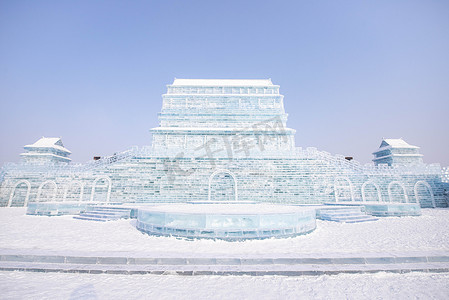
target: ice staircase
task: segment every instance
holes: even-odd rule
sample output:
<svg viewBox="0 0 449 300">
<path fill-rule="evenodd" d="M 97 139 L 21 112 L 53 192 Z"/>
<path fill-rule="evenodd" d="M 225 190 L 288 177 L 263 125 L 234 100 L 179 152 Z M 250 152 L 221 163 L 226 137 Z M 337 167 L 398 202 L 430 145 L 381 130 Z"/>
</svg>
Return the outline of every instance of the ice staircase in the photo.
<svg viewBox="0 0 449 300">
<path fill-rule="evenodd" d="M 331 221 L 349 223 L 355 223 L 362 222 L 375 221 L 379 219 L 372 216 L 367 215 L 358 208 L 347 208 L 345 209 L 331 209 L 321 210 L 320 215 L 320 219 L 327 221 Z"/>
<path fill-rule="evenodd" d="M 72 217 L 76 219 L 95 221 L 103 221 L 101 222 L 116 220 L 124 218 L 130 218 L 131 208 L 112 206 L 94 206 L 89 210 L 77 216 Z"/>
</svg>

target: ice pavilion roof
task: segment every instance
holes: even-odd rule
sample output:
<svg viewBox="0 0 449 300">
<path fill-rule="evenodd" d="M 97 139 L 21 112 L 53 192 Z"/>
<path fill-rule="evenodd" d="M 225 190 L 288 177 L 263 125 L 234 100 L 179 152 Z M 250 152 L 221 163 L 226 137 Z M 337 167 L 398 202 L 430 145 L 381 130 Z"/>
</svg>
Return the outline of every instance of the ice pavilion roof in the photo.
<svg viewBox="0 0 449 300">
<path fill-rule="evenodd" d="M 249 87 L 256 86 L 274 86 L 271 79 L 174 79 L 172 86 L 234 86 L 232 87 L 241 86 Z"/>
<path fill-rule="evenodd" d="M 383 142 L 382 141 L 381 147 L 386 146 L 390 146 L 393 148 L 420 148 L 409 144 L 401 138 L 399 139 L 383 139 Z M 388 145 L 383 145 L 385 144 L 383 143 L 384 142 Z"/>
<path fill-rule="evenodd" d="M 61 138 L 51 138 L 43 137 L 37 141 L 33 144 L 24 146 L 25 149 L 30 148 L 52 148 L 66 153 L 70 153 L 72 152 L 67 149 L 66 149 L 62 143 Z"/>
<path fill-rule="evenodd" d="M 402 148 L 415 149 L 419 149 L 420 147 L 408 144 L 408 143 L 401 138 L 399 139 L 383 139 L 381 144 L 378 149 L 374 152 L 372 153 L 374 154 L 381 151 L 394 148 Z"/>
</svg>

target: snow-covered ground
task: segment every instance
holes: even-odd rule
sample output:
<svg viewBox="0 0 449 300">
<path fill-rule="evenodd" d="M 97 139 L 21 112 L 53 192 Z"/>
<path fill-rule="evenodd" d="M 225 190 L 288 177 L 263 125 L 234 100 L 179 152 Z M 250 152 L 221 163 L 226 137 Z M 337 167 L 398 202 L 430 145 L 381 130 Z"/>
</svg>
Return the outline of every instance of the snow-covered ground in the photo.
<svg viewBox="0 0 449 300">
<path fill-rule="evenodd" d="M 135 220 L 122 220 L 103 223 L 99 222 L 76 220 L 70 216 L 52 217 L 26 216 L 24 208 L 0 208 L 0 248 L 32 251 L 36 250 L 64 252 L 76 251 L 87 252 L 94 251 L 179 254 L 204 256 L 211 255 L 256 255 L 297 254 L 356 253 L 379 252 L 449 251 L 449 209 L 424 209 L 421 217 L 382 218 L 378 221 L 356 224 L 351 224 L 317 221 L 317 229 L 310 234 L 293 238 L 232 242 L 208 240 L 189 240 L 166 237 L 156 237 L 140 233 L 134 226 Z M 29 298 L 46 299 L 133 299 L 137 298 L 166 299 L 285 299 L 430 299 L 446 299 L 449 294 L 449 273 L 415 273 L 397 274 L 393 273 L 353 274 L 290 277 L 278 276 L 199 276 L 90 274 L 15 272 L 0 271 L 0 299 L 25 299 Z"/>
<path fill-rule="evenodd" d="M 330 299 L 446 299 L 449 294 L 449 274 L 410 273 L 404 274 L 381 273 L 373 274 L 349 274 L 293 277 L 271 276 L 252 277 L 248 276 L 183 276 L 161 275 L 126 275 L 47 273 L 16 272 L 0 272 L 0 290 L 2 299 L 178 299 Z"/>
<path fill-rule="evenodd" d="M 449 250 L 449 209 L 423 209 L 423 215 L 419 217 L 398 217 L 382 218 L 378 221 L 352 224 L 329 222 L 317 220 L 317 230 L 309 234 L 292 238 L 259 240 L 239 242 L 232 242 L 208 240 L 187 240 L 170 237 L 157 237 L 144 234 L 135 229 L 134 224 L 135 220 L 121 220 L 102 223 L 98 222 L 78 220 L 74 219 L 70 216 L 48 217 L 40 216 L 26 216 L 24 208 L 0 208 L 0 248 L 13 249 L 35 249 L 61 251 L 126 251 L 167 253 L 228 254 L 313 253 L 349 253 L 384 252 L 393 251 L 398 252 L 444 250 Z"/>
</svg>

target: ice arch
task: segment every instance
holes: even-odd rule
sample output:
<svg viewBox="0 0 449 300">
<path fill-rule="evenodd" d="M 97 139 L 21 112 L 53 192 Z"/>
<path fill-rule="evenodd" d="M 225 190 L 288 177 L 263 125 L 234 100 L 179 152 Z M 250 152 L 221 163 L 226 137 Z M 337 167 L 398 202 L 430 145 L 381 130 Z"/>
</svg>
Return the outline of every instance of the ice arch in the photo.
<svg viewBox="0 0 449 300">
<path fill-rule="evenodd" d="M 406 203 L 410 202 L 408 200 L 407 192 L 405 187 L 404 184 L 398 181 L 393 181 L 389 183 L 388 188 L 389 201 L 392 202 L 393 202 L 392 188 L 394 185 L 398 185 L 402 188 L 404 196 L 405 201 Z"/>
<path fill-rule="evenodd" d="M 348 187 L 350 191 L 351 201 L 354 202 L 355 201 L 354 192 L 352 183 L 350 179 L 346 177 L 336 177 L 334 181 L 334 188 L 335 198 L 336 202 L 339 202 L 339 189 L 348 189 Z M 338 180 L 339 182 L 341 180 L 345 181 L 350 185 L 346 186 L 343 186 L 338 184 Z"/>
<path fill-rule="evenodd" d="M 435 209 L 436 206 L 433 190 L 429 183 L 425 181 L 417 181 L 414 186 L 414 190 L 416 201 L 419 205 L 420 204 L 418 187 L 421 185 L 425 186 L 428 190 L 430 194 L 432 205 Z"/>
<path fill-rule="evenodd" d="M 25 199 L 24 203 L 24 207 L 26 207 L 28 203 L 31 189 L 31 185 L 29 181 L 25 180 L 19 180 L 14 186 L 11 192 L 10 197 L 8 202 L 7 207 L 10 207 L 11 206 L 14 195 L 16 189 L 20 184 L 25 183 L 27 186 L 27 190 Z"/>
<path fill-rule="evenodd" d="M 36 202 L 39 202 L 41 198 L 42 194 L 43 187 L 49 184 L 53 185 L 53 193 L 52 197 L 51 197 L 53 201 L 55 201 L 57 192 L 57 185 L 54 180 L 50 180 L 43 182 L 39 187 L 37 193 Z"/>
<path fill-rule="evenodd" d="M 111 179 L 107 176 L 100 176 L 94 180 L 92 188 L 91 193 L 90 201 L 93 202 L 94 200 L 95 190 L 97 186 L 97 182 L 101 180 L 103 180 L 107 182 L 107 184 L 98 187 L 107 187 L 107 191 L 106 202 L 107 204 L 110 200 L 111 191 L 112 185 Z"/>
<path fill-rule="evenodd" d="M 366 197 L 365 192 L 366 186 L 370 184 L 374 186 L 377 192 L 378 201 L 381 202 L 382 202 L 381 191 L 379 186 L 374 182 L 370 180 L 363 183 L 361 189 L 362 198 L 363 202 L 366 202 Z"/>
<path fill-rule="evenodd" d="M 234 201 L 238 201 L 238 189 L 236 175 L 231 172 L 231 171 L 224 169 L 219 169 L 221 170 L 217 170 L 210 175 L 208 185 L 208 201 L 211 201 L 211 188 L 212 182 L 215 176 L 222 174 L 225 174 L 230 175 L 233 180 L 234 186 Z"/>
<path fill-rule="evenodd" d="M 81 202 L 83 200 L 84 188 L 84 184 L 79 181 L 72 181 L 66 185 L 64 192 L 63 201 L 67 201 L 66 200 L 68 193 L 68 192 L 73 186 L 74 185 L 78 185 L 78 186 L 80 189 L 79 201 Z"/>
</svg>

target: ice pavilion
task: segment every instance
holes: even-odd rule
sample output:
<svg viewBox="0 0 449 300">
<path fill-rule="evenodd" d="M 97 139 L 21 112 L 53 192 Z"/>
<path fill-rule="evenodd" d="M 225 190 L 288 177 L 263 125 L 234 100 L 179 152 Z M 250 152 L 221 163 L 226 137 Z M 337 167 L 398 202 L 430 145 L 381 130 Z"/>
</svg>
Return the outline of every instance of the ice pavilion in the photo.
<svg viewBox="0 0 449 300">
<path fill-rule="evenodd" d="M 7 163 L 0 171 L 0 206 L 24 206 L 36 202 L 132 203 L 183 203 L 193 201 L 231 202 L 236 201 L 251 201 L 273 204 L 355 203 L 370 202 L 419 203 L 421 207 L 447 207 L 445 195 L 442 168 L 437 164 L 424 164 L 418 148 L 410 145 L 401 139 L 384 139 L 378 150 L 374 152 L 374 164 L 364 165 L 339 155 L 334 155 L 312 148 L 303 149 L 295 146 L 294 130 L 287 127 L 287 117 L 278 85 L 274 85 L 270 80 L 240 80 L 176 79 L 167 88 L 159 118 L 159 126 L 152 129 L 152 146 L 131 149 L 81 165 L 70 162 L 70 151 L 66 149 L 59 138 L 43 138 L 26 147 L 20 163 Z"/>
</svg>

